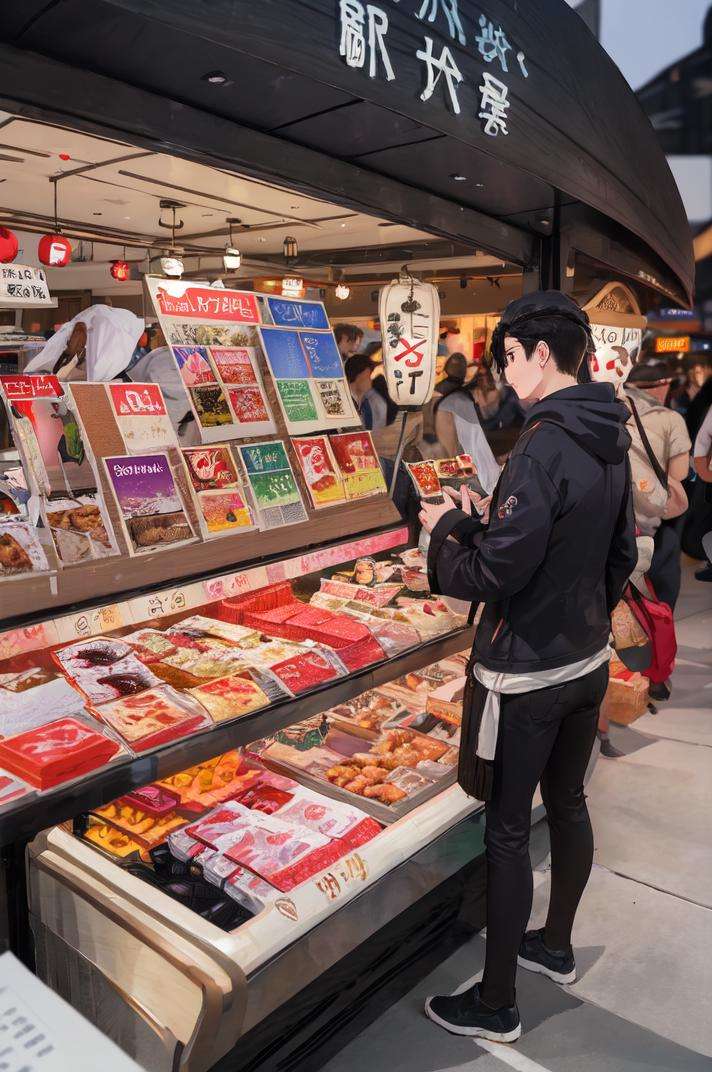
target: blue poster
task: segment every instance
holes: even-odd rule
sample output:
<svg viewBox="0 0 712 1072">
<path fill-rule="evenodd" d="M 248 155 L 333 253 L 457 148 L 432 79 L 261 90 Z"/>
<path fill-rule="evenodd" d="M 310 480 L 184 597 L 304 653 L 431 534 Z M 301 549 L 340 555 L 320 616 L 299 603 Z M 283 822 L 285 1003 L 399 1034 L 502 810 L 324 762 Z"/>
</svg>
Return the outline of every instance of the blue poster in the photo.
<svg viewBox="0 0 712 1072">
<path fill-rule="evenodd" d="M 269 297 L 268 304 L 275 325 L 289 327 L 303 327 L 313 329 L 328 329 L 330 325 L 323 304 L 319 302 L 311 302 Z"/>
<path fill-rule="evenodd" d="M 297 332 L 274 327 L 261 327 L 261 332 L 264 349 L 271 369 L 275 379 L 307 379 L 310 373 L 307 364 Z"/>
<path fill-rule="evenodd" d="M 309 333 L 301 330 L 299 335 L 310 366 L 312 376 L 316 378 L 339 378 L 344 376 L 343 363 L 332 332 Z"/>
</svg>

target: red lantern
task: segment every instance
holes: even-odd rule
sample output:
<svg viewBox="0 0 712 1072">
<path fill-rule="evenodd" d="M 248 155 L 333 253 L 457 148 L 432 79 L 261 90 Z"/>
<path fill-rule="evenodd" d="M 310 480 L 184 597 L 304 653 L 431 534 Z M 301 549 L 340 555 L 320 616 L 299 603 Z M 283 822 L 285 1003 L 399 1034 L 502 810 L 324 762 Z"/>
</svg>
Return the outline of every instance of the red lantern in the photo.
<svg viewBox="0 0 712 1072">
<path fill-rule="evenodd" d="M 0 263 L 9 263 L 13 261 L 17 255 L 19 246 L 17 237 L 12 231 L 5 227 L 0 227 Z"/>
<path fill-rule="evenodd" d="M 110 266 L 110 273 L 113 278 L 118 281 L 127 281 L 130 276 L 130 266 L 125 260 L 114 260 Z"/>
<path fill-rule="evenodd" d="M 56 233 L 44 235 L 40 240 L 38 247 L 38 253 L 39 259 L 43 264 L 53 268 L 66 266 L 71 260 L 72 247 L 69 239 L 62 235 Z"/>
</svg>

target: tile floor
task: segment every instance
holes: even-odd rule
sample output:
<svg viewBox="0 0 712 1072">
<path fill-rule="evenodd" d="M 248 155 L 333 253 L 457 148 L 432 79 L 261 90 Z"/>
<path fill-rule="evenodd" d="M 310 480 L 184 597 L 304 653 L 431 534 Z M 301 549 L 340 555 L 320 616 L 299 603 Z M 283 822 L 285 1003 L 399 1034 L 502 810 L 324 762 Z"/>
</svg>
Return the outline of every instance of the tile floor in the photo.
<svg viewBox="0 0 712 1072">
<path fill-rule="evenodd" d="M 625 729 L 613 729 L 614 742 L 627 753 L 621 760 L 598 760 L 587 791 L 597 840 L 595 868 L 580 908 L 574 935 L 579 971 L 578 983 L 565 989 L 528 972 L 519 972 L 518 995 L 525 1034 L 515 1046 L 499 1046 L 451 1036 L 426 1020 L 421 1011 L 426 994 L 452 992 L 483 969 L 484 940 L 479 936 L 469 941 L 325 1065 L 324 1072 L 498 1072 L 511 1068 L 523 1072 L 712 1072 L 712 1018 L 709 1014 L 709 996 L 712 991 L 712 645 L 712 587 L 693 580 L 695 564 L 686 561 L 683 591 L 676 616 L 679 653 L 671 700 Z M 533 919 L 538 922 L 545 910 L 548 885 L 546 862 L 536 870 Z"/>
</svg>

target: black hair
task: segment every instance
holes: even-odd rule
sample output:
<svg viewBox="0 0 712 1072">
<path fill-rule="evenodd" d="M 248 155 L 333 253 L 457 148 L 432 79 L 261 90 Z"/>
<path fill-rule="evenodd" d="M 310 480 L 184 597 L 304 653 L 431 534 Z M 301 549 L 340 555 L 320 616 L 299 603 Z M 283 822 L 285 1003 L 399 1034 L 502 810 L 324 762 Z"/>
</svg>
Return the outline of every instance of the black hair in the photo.
<svg viewBox="0 0 712 1072">
<path fill-rule="evenodd" d="M 347 323 L 339 323 L 334 326 L 333 330 L 337 343 L 342 336 L 352 343 L 363 337 L 364 333 L 362 329 L 356 325 Z"/>
<path fill-rule="evenodd" d="M 561 313 L 550 315 L 540 315 L 521 318 L 521 324 L 505 325 L 499 341 L 498 351 L 494 351 L 494 360 L 500 372 L 504 372 L 506 365 L 506 357 L 504 353 L 504 335 L 509 336 L 518 340 L 522 345 L 528 358 L 530 358 L 538 342 L 543 341 L 548 345 L 557 368 L 560 372 L 576 377 L 590 344 L 590 336 L 581 323 Z"/>
</svg>

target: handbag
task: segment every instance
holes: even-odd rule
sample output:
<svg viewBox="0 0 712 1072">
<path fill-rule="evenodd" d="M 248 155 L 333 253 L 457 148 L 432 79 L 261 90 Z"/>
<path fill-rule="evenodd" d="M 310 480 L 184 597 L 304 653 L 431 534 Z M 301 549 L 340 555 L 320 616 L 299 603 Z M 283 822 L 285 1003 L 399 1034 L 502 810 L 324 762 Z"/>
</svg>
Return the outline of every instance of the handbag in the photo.
<svg viewBox="0 0 712 1072">
<path fill-rule="evenodd" d="M 626 600 L 622 598 L 614 609 L 611 618 L 611 629 L 613 636 L 613 645 L 619 660 L 629 671 L 645 672 L 651 664 L 653 657 L 653 646 L 648 634 L 639 621 Z"/>
<path fill-rule="evenodd" d="M 642 672 L 653 683 L 664 683 L 671 675 L 675 666 L 677 647 L 673 613 L 669 605 L 656 599 L 648 581 L 651 597 L 646 597 L 633 585 L 628 585 L 623 598 L 648 637 L 651 645 L 651 662 Z"/>
</svg>

